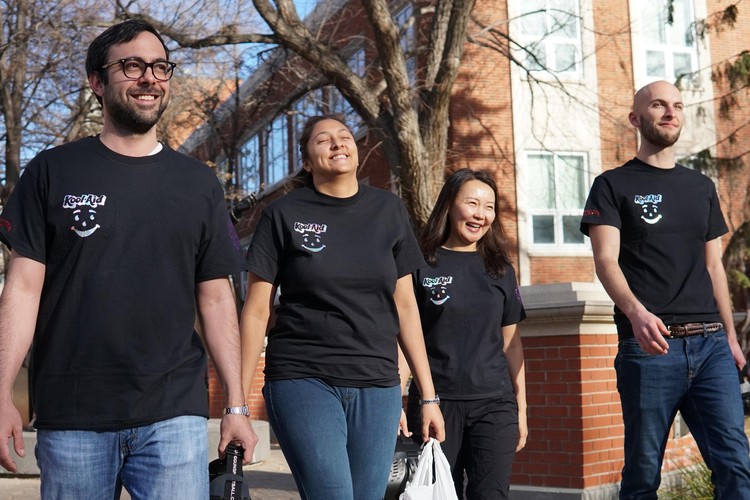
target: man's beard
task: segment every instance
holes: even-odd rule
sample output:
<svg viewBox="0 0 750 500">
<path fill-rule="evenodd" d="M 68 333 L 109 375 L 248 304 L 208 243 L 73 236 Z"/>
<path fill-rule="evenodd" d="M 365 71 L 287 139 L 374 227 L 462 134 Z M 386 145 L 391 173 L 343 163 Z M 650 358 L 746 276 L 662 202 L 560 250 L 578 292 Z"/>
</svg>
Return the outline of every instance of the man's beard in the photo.
<svg viewBox="0 0 750 500">
<path fill-rule="evenodd" d="M 657 147 L 666 148 L 670 147 L 676 143 L 680 136 L 681 129 L 677 129 L 672 133 L 665 131 L 659 129 L 649 121 L 643 117 L 641 117 L 641 126 L 640 131 L 643 139 Z"/>
<path fill-rule="evenodd" d="M 143 135 L 150 131 L 158 122 L 167 107 L 168 102 L 162 94 L 158 109 L 145 111 L 141 111 L 133 106 L 129 106 L 127 102 L 122 102 L 118 95 L 105 92 L 105 98 L 109 116 L 114 126 L 122 132 L 130 133 L 138 135 Z"/>
</svg>

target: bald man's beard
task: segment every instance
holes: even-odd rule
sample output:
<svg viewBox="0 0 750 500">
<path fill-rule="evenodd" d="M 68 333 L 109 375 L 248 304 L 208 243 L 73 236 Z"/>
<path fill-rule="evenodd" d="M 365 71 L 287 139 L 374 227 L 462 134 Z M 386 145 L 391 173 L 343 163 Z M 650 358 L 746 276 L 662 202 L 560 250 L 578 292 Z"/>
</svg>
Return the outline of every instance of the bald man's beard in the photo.
<svg viewBox="0 0 750 500">
<path fill-rule="evenodd" d="M 676 143 L 680 136 L 681 128 L 671 130 L 667 130 L 658 128 L 651 122 L 641 117 L 641 123 L 640 132 L 643 140 L 645 140 L 651 144 L 661 148 L 666 148 L 670 147 Z"/>
</svg>

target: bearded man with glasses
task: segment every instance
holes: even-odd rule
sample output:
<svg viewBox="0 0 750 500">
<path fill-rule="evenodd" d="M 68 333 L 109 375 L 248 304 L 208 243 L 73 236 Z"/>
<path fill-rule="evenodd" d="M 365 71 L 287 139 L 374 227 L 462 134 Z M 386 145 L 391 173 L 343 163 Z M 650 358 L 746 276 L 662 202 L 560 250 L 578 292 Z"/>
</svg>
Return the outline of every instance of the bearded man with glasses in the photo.
<svg viewBox="0 0 750 500">
<path fill-rule="evenodd" d="M 42 499 L 119 498 L 123 485 L 134 499 L 180 498 L 202 500 L 208 499 L 207 400 L 206 387 L 207 349 L 226 390 L 227 406 L 221 425 L 220 455 L 230 442 L 243 445 L 248 462 L 258 441 L 248 419 L 240 377 L 240 345 L 235 304 L 227 276 L 245 269 L 244 256 L 226 211 L 222 187 L 210 168 L 157 142 L 156 126 L 169 101 L 171 79 L 176 65 L 168 60 L 169 51 L 158 32 L 147 22 L 132 20 L 112 26 L 96 38 L 89 47 L 86 64 L 89 84 L 103 108 L 102 134 L 44 151 L 30 162 L 0 217 L 0 238 L 11 250 L 11 260 L 0 302 L 0 466 L 14 472 L 17 467 L 10 455 L 9 438 L 18 456 L 25 456 L 20 415 L 11 400 L 12 383 L 32 342 L 32 394 L 37 432 L 36 458 L 41 472 Z M 194 328 L 196 314 L 201 320 L 203 341 Z"/>
</svg>

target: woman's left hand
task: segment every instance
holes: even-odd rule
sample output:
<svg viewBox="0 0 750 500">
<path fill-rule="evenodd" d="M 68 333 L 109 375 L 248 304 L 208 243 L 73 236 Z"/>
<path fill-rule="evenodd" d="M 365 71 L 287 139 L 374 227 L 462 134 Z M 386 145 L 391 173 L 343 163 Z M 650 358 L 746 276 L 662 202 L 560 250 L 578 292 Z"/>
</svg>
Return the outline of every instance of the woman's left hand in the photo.
<svg viewBox="0 0 750 500">
<path fill-rule="evenodd" d="M 527 419 L 525 413 L 519 412 L 519 437 L 516 452 L 520 451 L 525 447 L 528 435 L 528 430 Z"/>
<path fill-rule="evenodd" d="M 425 404 L 421 406 L 422 428 L 422 433 L 423 441 L 427 442 L 432 436 L 440 442 L 445 441 L 445 425 L 443 417 L 438 404 Z"/>
</svg>

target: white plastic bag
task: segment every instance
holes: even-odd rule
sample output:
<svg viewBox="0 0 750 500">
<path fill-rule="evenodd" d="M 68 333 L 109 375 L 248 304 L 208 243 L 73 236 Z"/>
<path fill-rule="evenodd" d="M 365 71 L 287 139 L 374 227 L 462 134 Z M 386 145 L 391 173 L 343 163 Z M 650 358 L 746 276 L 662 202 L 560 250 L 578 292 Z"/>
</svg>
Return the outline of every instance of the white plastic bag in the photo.
<svg viewBox="0 0 750 500">
<path fill-rule="evenodd" d="M 458 500 L 456 494 L 448 461 L 443 453 L 439 443 L 435 438 L 431 439 L 425 444 L 419 457 L 416 471 L 406 485 L 404 492 L 399 496 L 400 500 Z"/>
</svg>

